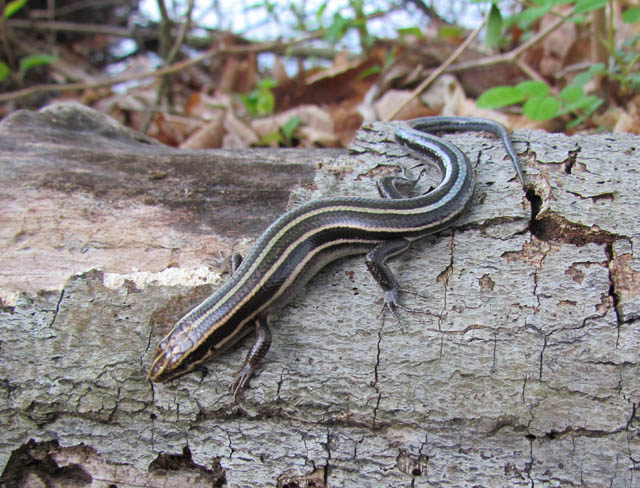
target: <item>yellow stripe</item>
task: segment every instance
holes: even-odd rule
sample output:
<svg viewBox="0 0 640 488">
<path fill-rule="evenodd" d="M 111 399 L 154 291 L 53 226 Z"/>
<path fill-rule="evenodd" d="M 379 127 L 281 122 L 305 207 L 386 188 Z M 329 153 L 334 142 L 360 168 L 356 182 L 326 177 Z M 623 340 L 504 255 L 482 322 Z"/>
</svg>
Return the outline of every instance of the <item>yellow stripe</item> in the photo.
<svg viewBox="0 0 640 488">
<path fill-rule="evenodd" d="M 307 219 L 314 217 L 323 213 L 349 211 L 364 213 L 410 215 L 420 213 L 430 212 L 445 204 L 442 199 L 429 206 L 403 210 L 393 209 L 385 209 L 342 206 L 329 207 L 325 207 L 305 213 L 292 221 L 280 230 L 269 242 L 255 259 L 251 268 L 246 272 L 241 280 L 221 299 L 211 308 L 205 316 L 193 324 L 198 325 L 207 315 L 214 312 L 219 308 L 239 290 L 278 241 L 284 237 L 292 228 Z M 349 229 L 360 229 L 376 231 L 396 232 L 400 233 L 405 232 L 412 232 L 427 229 L 433 225 L 410 228 L 396 227 L 380 227 L 371 229 L 360 226 L 349 224 Z M 302 236 L 305 238 L 315 233 L 331 227 L 332 226 L 327 226 L 315 229 Z M 287 258 L 290 252 L 285 252 L 282 257 Z M 300 242 L 300 238 L 296 243 L 296 245 Z M 292 249 L 290 245 L 288 249 Z"/>
<path fill-rule="evenodd" d="M 290 222 L 277 233 L 264 247 L 260 254 L 255 258 L 250 269 L 245 272 L 237 284 L 230 290 L 199 318 L 177 334 L 175 340 L 180 342 L 191 335 L 194 329 L 198 327 L 201 323 L 223 306 L 243 287 L 262 261 L 271 251 L 277 242 L 285 236 L 293 228 L 305 220 L 325 213 L 344 212 L 351 212 L 381 215 L 395 214 L 401 216 L 432 212 L 451 200 L 447 198 L 442 198 L 430 205 L 404 209 L 388 209 L 375 207 L 376 204 L 385 200 L 373 200 L 370 207 L 344 206 L 326 206 L 304 213 Z M 310 230 L 287 247 L 280 257 L 263 276 L 246 297 L 218 320 L 218 324 L 224 323 L 228 318 L 253 297 L 297 246 L 306 239 L 333 226 L 328 225 Z M 415 232 L 428 229 L 439 222 L 432 222 L 427 225 L 409 228 L 403 227 L 379 227 L 372 229 L 367 227 L 349 224 L 347 228 L 373 231 L 402 233 Z M 221 342 L 220 347 L 232 339 L 246 323 L 271 304 L 283 292 L 279 293 L 246 319 L 230 334 Z M 355 240 L 340 240 L 326 243 L 307 256 L 302 262 L 307 263 L 318 251 L 336 243 L 357 242 L 372 242 Z M 212 324 L 207 333 L 202 335 L 200 340 L 189 349 L 194 349 L 200 346 L 220 325 Z M 466 177 L 466 171 L 461 171 L 450 193 L 456 194 L 455 188 L 461 185 Z M 446 181 L 449 170 L 438 187 Z M 174 334 L 177 324 L 167 336 Z M 205 304 L 204 303 L 194 309 L 193 313 Z M 408 200 L 419 200 L 420 197 Z M 291 279 L 297 273 L 292 273 Z M 454 215 L 447 215 L 448 219 Z"/>
<path fill-rule="evenodd" d="M 368 207 L 344 205 L 334 205 L 329 201 L 325 206 L 305 212 L 288 223 L 274 235 L 253 260 L 250 268 L 244 272 L 239 281 L 223 297 L 213 304 L 209 310 L 205 310 L 202 316 L 177 333 L 174 339 L 174 344 L 189 340 L 194 330 L 220 308 L 228 305 L 228 301 L 244 286 L 260 264 L 269 254 L 280 240 L 285 238 L 289 232 L 304 221 L 324 214 L 340 212 L 352 212 L 358 214 L 364 214 L 408 216 L 425 213 L 432 213 L 451 201 L 450 195 L 457 195 L 468 174 L 463 164 L 457 179 L 446 196 L 429 205 L 402 209 L 378 207 L 384 200 L 371 200 Z M 177 363 L 171 365 L 171 369 L 177 368 L 190 356 L 190 352 L 197 349 L 219 328 L 257 293 L 301 243 L 315 234 L 334 227 L 334 225 L 327 225 L 312 229 L 300 236 L 288 246 L 243 299 L 226 312 L 216 323 L 211 325 L 189 349 L 180 353 Z M 199 360 L 189 365 L 189 371 L 208 359 L 216 349 L 221 349 L 235 339 L 248 322 L 270 306 L 286 292 L 310 260 L 320 252 L 334 245 L 379 242 L 375 240 L 345 238 L 331 241 L 313 249 L 299 262 L 280 287 L 268 300 L 236 326 L 234 330 Z M 347 229 L 403 234 L 426 230 L 454 217 L 461 212 L 462 208 L 452 214 L 446 215 L 444 220 L 429 223 L 425 225 L 413 227 L 365 227 L 354 222 L 344 224 Z M 445 174 L 435 191 L 443 186 L 451 175 L 451 165 L 445 167 Z M 165 339 L 170 339 L 180 324 L 176 325 Z M 418 204 L 423 197 L 411 198 L 413 204 Z M 189 315 L 202 307 L 204 303 L 192 310 Z M 163 371 L 169 364 L 164 364 Z"/>
<path fill-rule="evenodd" d="M 241 280 L 197 320 L 191 322 L 187 328 L 180 331 L 174 340 L 180 341 L 191 336 L 192 332 L 196 328 L 213 313 L 223 306 L 241 289 L 260 263 L 271 250 L 279 239 L 283 238 L 292 228 L 307 219 L 324 213 L 350 211 L 369 213 L 393 213 L 403 215 L 428 212 L 442 205 L 444 201 L 440 200 L 433 205 L 404 210 L 390 209 L 381 212 L 380 209 L 344 206 L 324 207 L 304 214 L 295 219 L 282 229 L 273 237 L 256 258 L 251 268 L 245 272 Z M 310 230 L 301 236 L 287 247 L 279 258 L 263 276 L 244 299 L 237 304 L 218 320 L 218 324 L 222 323 L 252 298 L 300 243 L 317 233 L 333 227 L 331 224 Z M 372 229 L 367 227 L 349 224 L 348 229 L 354 229 L 387 232 L 415 232 L 427 229 L 440 222 L 432 222 L 428 225 L 413 227 L 379 227 Z M 302 261 L 306 263 L 316 252 L 336 243 L 357 242 L 370 242 L 372 241 L 358 240 L 331 241 L 309 254 L 308 258 Z M 240 325 L 228 336 L 228 340 L 236 335 L 238 331 L 245 323 L 270 305 L 274 300 L 270 300 Z M 208 330 L 191 349 L 197 348 L 204 340 L 220 326 L 212 325 Z M 171 336 L 174 332 L 175 328 L 167 336 Z M 221 345 L 227 342 L 226 338 Z M 195 311 L 204 304 L 193 310 Z"/>
<path fill-rule="evenodd" d="M 321 251 L 331 246 L 350 243 L 371 243 L 371 240 L 361 239 L 337 239 L 314 248 L 312 252 L 308 253 L 303 260 L 298 263 L 298 264 L 279 289 L 268 301 L 259 308 L 249 317 L 242 322 L 234 331 L 234 332 L 220 342 L 218 346 L 222 347 L 234 337 L 243 326 L 261 312 L 270 306 L 288 290 L 299 274 L 313 257 Z M 261 288 L 266 280 L 262 280 L 260 284 L 254 288 L 254 292 Z M 280 265 L 282 260 L 278 260 Z"/>
<path fill-rule="evenodd" d="M 329 242 L 315 248 L 299 263 L 276 293 L 264 304 L 241 322 L 237 326 L 232 333 L 228 335 L 219 343 L 199 360 L 189 366 L 189 371 L 207 360 L 213 353 L 215 349 L 220 349 L 235 338 L 238 333 L 244 328 L 247 323 L 252 320 L 261 312 L 267 308 L 286 292 L 299 273 L 312 258 L 321 251 L 336 244 L 359 243 L 370 243 L 373 241 L 361 239 L 340 239 Z M 228 313 L 219 320 L 217 325 L 212 325 L 208 330 L 189 350 L 195 350 L 216 330 L 223 324 L 228 316 L 236 311 L 255 295 L 256 291 L 260 289 L 268 277 L 261 281 L 243 301 L 239 303 Z M 172 365 L 172 369 L 177 368 L 189 355 L 187 351 L 181 354 L 178 362 Z M 210 314 L 208 313 L 189 327 L 189 332 Z M 278 261 L 278 265 L 281 264 L 282 259 Z M 300 239 L 295 243 L 297 244 L 301 241 Z M 272 269 L 278 268 L 275 265 Z"/>
<path fill-rule="evenodd" d="M 197 327 L 209 316 L 216 311 L 222 306 L 243 286 L 259 264 L 270 251 L 273 247 L 275 242 L 280 239 L 290 230 L 292 226 L 298 224 L 305 218 L 312 216 L 318 215 L 327 209 L 321 209 L 318 211 L 305 214 L 280 231 L 270 242 L 270 243 L 255 260 L 252 267 L 246 272 L 242 280 L 223 297 L 210 309 L 200 318 L 192 322 L 185 333 L 189 334 L 193 329 Z M 285 249 L 279 258 L 263 276 L 261 280 L 256 284 L 246 298 L 237 304 L 220 319 L 220 322 L 230 315 L 234 313 L 261 288 L 300 243 L 312 236 L 327 229 L 333 228 L 333 225 L 327 225 L 313 229 L 302 235 Z M 424 226 L 410 227 L 379 227 L 372 229 L 362 226 L 352 224 L 348 225 L 349 229 L 369 230 L 379 232 L 415 232 L 426 229 L 438 223 L 432 223 Z M 334 207 L 341 211 L 345 209 L 353 209 L 356 207 Z M 322 248 L 333 244 L 337 241 L 333 241 L 325 244 Z M 354 242 L 360 242 L 355 239 Z M 352 242 L 348 240 L 344 242 Z"/>
<path fill-rule="evenodd" d="M 350 210 L 364 210 L 357 207 L 325 207 L 312 212 L 306 213 L 291 222 L 278 233 L 263 250 L 255 260 L 252 267 L 245 273 L 242 280 L 199 318 L 191 323 L 182 333 L 187 336 L 213 313 L 225 304 L 244 285 L 261 261 L 270 251 L 276 242 L 284 236 L 293 226 L 298 224 L 307 218 L 319 215 L 324 212 Z M 333 227 L 331 224 L 313 229 L 302 235 L 287 247 L 279 258 L 263 276 L 261 280 L 256 284 L 245 298 L 237 304 L 218 320 L 218 323 L 222 323 L 254 296 L 300 243 L 317 233 Z M 415 232 L 427 229 L 440 222 L 433 222 L 427 225 L 414 227 L 378 227 L 374 229 L 352 224 L 348 225 L 349 229 L 367 230 L 385 232 Z M 352 240 L 333 241 L 321 246 L 318 251 L 336 243 L 357 242 L 372 242 L 367 240 Z M 208 331 L 194 347 L 199 345 L 213 332 L 219 328 L 212 325 Z M 261 312 L 273 302 L 269 301 L 260 308 L 256 313 Z M 374 209 L 368 208 L 366 213 L 379 213 Z M 433 205 L 428 207 L 421 207 L 421 212 L 430 209 Z M 238 329 L 228 337 L 234 337 Z M 316 254 L 314 252 L 309 254 L 309 258 Z M 448 219 L 457 214 L 447 215 Z M 257 314 L 252 314 L 252 319 Z M 246 324 L 245 320 L 242 325 Z"/>
</svg>

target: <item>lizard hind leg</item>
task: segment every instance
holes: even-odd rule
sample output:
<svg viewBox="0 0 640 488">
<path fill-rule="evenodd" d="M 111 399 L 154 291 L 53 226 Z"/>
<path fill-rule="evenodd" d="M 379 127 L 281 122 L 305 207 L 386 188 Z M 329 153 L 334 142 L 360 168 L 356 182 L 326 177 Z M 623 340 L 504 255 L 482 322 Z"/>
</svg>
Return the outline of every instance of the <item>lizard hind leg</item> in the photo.
<svg viewBox="0 0 640 488">
<path fill-rule="evenodd" d="M 397 239 L 382 242 L 367 254 L 365 258 L 365 262 L 370 272 L 382 289 L 384 302 L 381 314 L 386 310 L 391 312 L 397 322 L 400 322 L 396 312 L 399 309 L 414 313 L 433 314 L 427 310 L 417 309 L 408 307 L 400 303 L 400 293 L 406 293 L 423 298 L 428 298 L 428 297 L 412 291 L 401 288 L 392 272 L 386 263 L 386 260 L 407 250 L 411 243 L 406 239 Z"/>
</svg>

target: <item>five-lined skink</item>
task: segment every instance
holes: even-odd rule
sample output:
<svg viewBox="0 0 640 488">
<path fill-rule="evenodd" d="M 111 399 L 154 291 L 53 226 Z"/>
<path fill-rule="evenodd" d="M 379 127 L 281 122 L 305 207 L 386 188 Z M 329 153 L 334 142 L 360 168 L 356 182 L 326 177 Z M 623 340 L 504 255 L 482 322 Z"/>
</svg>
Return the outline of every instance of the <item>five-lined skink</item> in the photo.
<svg viewBox="0 0 640 488">
<path fill-rule="evenodd" d="M 524 187 L 524 177 L 507 129 L 499 123 L 485 119 L 461 117 L 430 117 L 412 120 L 398 127 L 395 134 L 397 141 L 419 155 L 434 162 L 442 172 L 442 180 L 434 189 L 424 194 L 410 198 L 399 187 L 414 184 L 416 180 L 395 176 L 377 180 L 381 199 L 353 197 L 330 198 L 309 202 L 282 215 L 260 236 L 244 260 L 234 254 L 231 278 L 208 298 L 181 319 L 160 343 L 149 373 L 150 379 L 155 382 L 169 381 L 191 371 L 213 356 L 227 349 L 252 330 L 257 334 L 244 363 L 230 389 L 236 397 L 245 387 L 269 348 L 271 341 L 269 323 L 274 315 L 293 298 L 295 292 L 326 264 L 342 256 L 366 253 L 366 265 L 383 290 L 385 307 L 393 312 L 397 308 L 404 308 L 399 301 L 400 287 L 385 261 L 406 250 L 412 241 L 450 226 L 469 206 L 474 191 L 475 175 L 467 157 L 457 146 L 428 133 L 436 131 L 465 130 L 487 130 L 500 137 Z"/>
</svg>

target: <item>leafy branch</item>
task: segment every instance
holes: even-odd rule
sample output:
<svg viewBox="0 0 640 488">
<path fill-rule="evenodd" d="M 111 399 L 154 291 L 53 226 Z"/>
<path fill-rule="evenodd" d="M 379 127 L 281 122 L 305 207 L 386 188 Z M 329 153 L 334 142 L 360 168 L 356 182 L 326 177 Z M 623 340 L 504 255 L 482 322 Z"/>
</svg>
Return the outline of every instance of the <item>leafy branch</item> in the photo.
<svg viewBox="0 0 640 488">
<path fill-rule="evenodd" d="M 608 63 L 597 63 L 590 66 L 576 76 L 557 93 L 553 94 L 549 85 L 536 73 L 529 73 L 532 80 L 513 85 L 497 86 L 486 91 L 477 99 L 477 105 L 482 108 L 500 108 L 521 103 L 523 113 L 532 120 L 546 120 L 569 115 L 570 119 L 566 125 L 570 128 L 582 124 L 589 119 L 604 102 L 599 96 L 586 93 L 585 86 L 589 81 L 602 77 L 618 83 L 622 97 L 640 87 L 640 74 L 637 69 L 640 56 L 637 51 L 639 36 L 624 42 L 618 49 L 612 20 L 614 11 L 612 0 L 574 0 L 569 2 L 557 0 L 533 0 L 530 6 L 509 20 L 508 24 L 517 23 L 522 28 L 528 28 L 542 16 L 553 12 L 553 8 L 562 4 L 574 4 L 570 14 L 566 16 L 558 16 L 560 22 L 573 22 L 584 26 L 588 21 L 586 14 L 591 13 L 597 14 L 596 19 L 602 16 L 608 6 L 609 16 L 608 28 L 606 32 L 596 31 L 596 41 L 605 48 L 605 53 Z M 623 21 L 627 23 L 640 23 L 640 8 L 633 7 L 626 10 L 623 14 Z M 498 43 L 503 28 L 495 28 L 492 34 L 491 42 Z"/>
</svg>

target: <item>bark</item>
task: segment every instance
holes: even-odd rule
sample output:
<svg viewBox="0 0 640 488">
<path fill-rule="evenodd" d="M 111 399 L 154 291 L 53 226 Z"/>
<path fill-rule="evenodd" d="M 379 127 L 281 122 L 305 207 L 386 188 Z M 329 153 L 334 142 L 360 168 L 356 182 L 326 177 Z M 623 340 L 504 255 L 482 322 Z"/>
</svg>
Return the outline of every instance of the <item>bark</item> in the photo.
<svg viewBox="0 0 640 488">
<path fill-rule="evenodd" d="M 245 255 L 253 239 L 286 207 L 323 196 L 342 194 L 375 195 L 374 177 L 415 161 L 392 140 L 393 125 L 376 123 L 360 131 L 348 152 L 299 150 L 178 151 L 155 143 L 86 108 L 60 104 L 37 113 L 17 112 L 0 123 L 0 241 L 0 386 L 0 468 L 5 486 L 341 486 L 611 486 L 638 487 L 640 381 L 638 368 L 640 289 L 637 137 L 628 135 L 565 136 L 523 130 L 513 134 L 528 178 L 528 192 L 522 190 L 498 140 L 482 134 L 446 135 L 468 154 L 479 176 L 472 208 L 453 229 L 418 242 L 390 264 L 405 289 L 423 296 L 404 295 L 407 304 L 426 313 L 381 314 L 381 293 L 359 257 L 342 260 L 324 269 L 273 325 L 273 345 L 251 386 L 236 404 L 226 389 L 245 356 L 248 340 L 200 370 L 168 384 L 150 384 L 146 375 L 158 341 L 186 311 L 203 299 L 225 279 L 217 259 L 237 250 Z M 425 189 L 436 178 L 431 173 L 421 181 Z"/>
</svg>

